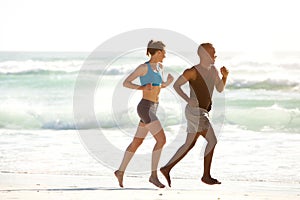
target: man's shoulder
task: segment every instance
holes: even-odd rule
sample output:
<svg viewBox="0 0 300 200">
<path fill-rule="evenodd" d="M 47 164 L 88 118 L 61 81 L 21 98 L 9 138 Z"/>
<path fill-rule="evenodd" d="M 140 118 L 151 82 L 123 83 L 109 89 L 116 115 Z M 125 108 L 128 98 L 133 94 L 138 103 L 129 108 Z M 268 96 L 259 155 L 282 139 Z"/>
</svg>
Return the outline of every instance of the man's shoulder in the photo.
<svg viewBox="0 0 300 200">
<path fill-rule="evenodd" d="M 192 73 L 190 72 L 194 73 L 196 71 L 195 66 L 192 66 L 192 67 L 185 69 L 184 72 L 185 72 Z"/>
<path fill-rule="evenodd" d="M 211 68 L 213 71 L 217 71 L 217 69 L 215 65 L 212 65 Z"/>
<path fill-rule="evenodd" d="M 214 65 L 212 66 L 211 67 L 211 71 L 216 77 L 218 74 L 218 70 Z"/>
<path fill-rule="evenodd" d="M 194 66 L 189 68 L 188 68 L 184 70 L 183 74 L 187 80 L 194 79 L 196 74 L 196 70 Z"/>
</svg>

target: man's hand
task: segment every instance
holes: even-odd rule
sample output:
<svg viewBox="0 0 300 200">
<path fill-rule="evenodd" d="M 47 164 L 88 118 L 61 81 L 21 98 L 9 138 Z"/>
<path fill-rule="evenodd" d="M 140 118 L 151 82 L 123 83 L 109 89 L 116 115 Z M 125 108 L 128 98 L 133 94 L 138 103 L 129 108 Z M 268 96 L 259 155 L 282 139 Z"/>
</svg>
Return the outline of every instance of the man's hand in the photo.
<svg viewBox="0 0 300 200">
<path fill-rule="evenodd" d="M 188 104 L 192 107 L 198 107 L 199 105 L 199 103 L 197 99 L 193 98 L 191 100 L 191 97 L 188 101 Z"/>
<path fill-rule="evenodd" d="M 221 73 L 224 78 L 228 78 L 227 77 L 229 73 L 228 69 L 224 66 L 220 69 L 220 71 Z"/>
</svg>

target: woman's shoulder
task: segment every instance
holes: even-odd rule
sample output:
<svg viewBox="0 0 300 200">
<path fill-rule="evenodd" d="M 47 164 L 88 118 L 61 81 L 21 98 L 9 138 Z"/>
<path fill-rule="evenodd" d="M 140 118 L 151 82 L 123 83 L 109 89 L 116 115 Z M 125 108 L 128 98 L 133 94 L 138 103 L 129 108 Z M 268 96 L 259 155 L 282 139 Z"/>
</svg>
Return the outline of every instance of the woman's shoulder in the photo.
<svg viewBox="0 0 300 200">
<path fill-rule="evenodd" d="M 141 64 L 136 68 L 139 69 L 143 69 L 143 70 L 147 69 L 147 63 L 143 63 Z"/>
<path fill-rule="evenodd" d="M 147 74 L 148 70 L 148 68 L 147 63 L 143 63 L 141 64 L 137 67 L 135 71 L 141 76 L 143 76 Z"/>
</svg>

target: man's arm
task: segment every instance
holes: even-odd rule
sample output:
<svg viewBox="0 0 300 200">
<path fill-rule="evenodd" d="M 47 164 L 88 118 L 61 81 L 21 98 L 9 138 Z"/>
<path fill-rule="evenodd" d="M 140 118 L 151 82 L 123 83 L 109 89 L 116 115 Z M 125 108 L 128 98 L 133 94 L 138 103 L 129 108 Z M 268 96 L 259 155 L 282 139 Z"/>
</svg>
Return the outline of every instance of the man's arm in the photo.
<svg viewBox="0 0 300 200">
<path fill-rule="evenodd" d="M 192 77 L 192 73 L 191 69 L 186 69 L 188 70 L 185 70 L 183 74 L 180 76 L 178 78 L 175 82 L 173 86 L 173 87 L 180 97 L 182 97 L 188 104 L 190 101 L 189 95 L 188 97 L 182 89 L 181 86 L 188 82 Z"/>
<path fill-rule="evenodd" d="M 226 84 L 227 78 L 227 77 L 229 73 L 228 69 L 224 66 L 220 69 L 221 75 L 222 73 L 222 77 L 221 79 L 217 78 L 219 79 L 216 85 L 216 88 L 218 92 L 222 92 L 224 89 Z"/>
</svg>

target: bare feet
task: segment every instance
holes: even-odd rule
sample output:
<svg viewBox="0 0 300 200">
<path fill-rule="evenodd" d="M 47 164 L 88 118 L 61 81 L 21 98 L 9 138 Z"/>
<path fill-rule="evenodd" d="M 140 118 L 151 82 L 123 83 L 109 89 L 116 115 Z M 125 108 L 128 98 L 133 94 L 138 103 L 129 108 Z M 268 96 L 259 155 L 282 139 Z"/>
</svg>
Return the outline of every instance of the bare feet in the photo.
<svg viewBox="0 0 300 200">
<path fill-rule="evenodd" d="M 160 188 L 164 188 L 166 186 L 164 185 L 159 181 L 157 177 L 152 177 L 152 175 L 149 179 L 149 182 Z"/>
<path fill-rule="evenodd" d="M 120 188 L 121 187 L 123 187 L 123 180 L 124 172 L 118 170 L 117 169 L 114 173 L 118 180 Z"/>
<path fill-rule="evenodd" d="M 204 177 L 204 176 L 201 178 L 202 182 L 203 182 L 209 185 L 220 184 L 222 183 L 216 179 L 215 179 L 211 177 Z"/>
<path fill-rule="evenodd" d="M 160 168 L 161 173 L 163 174 L 166 179 L 168 183 L 169 187 L 171 187 L 171 183 L 170 174 L 169 176 L 170 171 L 166 168 L 162 167 L 163 168 Z"/>
</svg>

